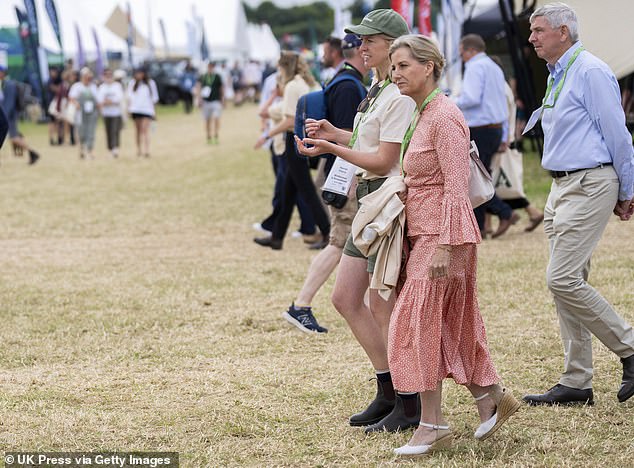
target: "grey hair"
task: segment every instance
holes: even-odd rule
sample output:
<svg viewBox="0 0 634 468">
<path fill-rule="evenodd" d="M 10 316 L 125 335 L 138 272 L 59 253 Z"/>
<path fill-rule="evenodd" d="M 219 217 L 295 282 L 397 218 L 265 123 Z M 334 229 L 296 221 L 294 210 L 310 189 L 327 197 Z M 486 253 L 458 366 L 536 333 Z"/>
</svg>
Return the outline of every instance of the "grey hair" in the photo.
<svg viewBox="0 0 634 468">
<path fill-rule="evenodd" d="M 530 22 L 532 23 L 535 17 L 543 16 L 552 28 L 558 28 L 564 25 L 568 28 L 570 37 L 573 43 L 579 39 L 579 30 L 577 17 L 575 11 L 568 5 L 562 2 L 554 2 L 542 6 L 535 10 L 530 17 Z"/>
</svg>

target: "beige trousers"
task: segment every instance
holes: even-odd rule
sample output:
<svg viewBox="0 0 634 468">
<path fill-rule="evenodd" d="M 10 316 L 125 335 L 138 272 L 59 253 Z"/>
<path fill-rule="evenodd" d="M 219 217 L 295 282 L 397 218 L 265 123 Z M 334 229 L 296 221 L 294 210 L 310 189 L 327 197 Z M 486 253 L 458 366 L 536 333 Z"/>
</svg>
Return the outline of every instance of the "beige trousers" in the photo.
<svg viewBox="0 0 634 468">
<path fill-rule="evenodd" d="M 547 284 L 554 297 L 564 350 L 564 370 L 560 380 L 560 384 L 579 389 L 591 388 L 593 373 L 591 338 L 593 334 L 613 352 L 622 358 L 634 355 L 634 333 L 631 327 L 594 288 L 587 283 L 591 257 L 613 212 L 618 196 L 619 182 L 613 167 L 607 167 L 580 171 L 565 177 L 554 179 L 544 212 L 544 228 L 549 240 L 550 258 L 547 270 Z"/>
</svg>

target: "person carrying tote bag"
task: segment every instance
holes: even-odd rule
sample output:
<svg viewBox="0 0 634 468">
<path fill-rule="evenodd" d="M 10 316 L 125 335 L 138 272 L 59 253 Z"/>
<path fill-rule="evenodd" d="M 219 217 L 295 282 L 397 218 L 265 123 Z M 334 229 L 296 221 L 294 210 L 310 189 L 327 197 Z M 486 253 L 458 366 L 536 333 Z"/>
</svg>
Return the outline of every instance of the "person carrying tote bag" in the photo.
<svg viewBox="0 0 634 468">
<path fill-rule="evenodd" d="M 506 202 L 513 210 L 524 209 L 529 216 L 529 224 L 525 227 L 525 232 L 530 232 L 536 229 L 542 222 L 544 218 L 543 213 L 531 204 L 525 194 L 523 186 L 523 154 L 514 148 L 515 138 L 514 134 L 517 108 L 513 91 L 509 84 L 505 82 L 505 94 L 509 115 L 507 135 L 507 141 L 502 142 L 498 151 L 494 156 L 492 162 L 492 176 L 497 196 Z M 491 232 L 490 223 L 490 214 L 486 213 L 485 230 L 487 234 Z M 493 61 L 501 67 L 499 57 L 492 57 Z"/>
</svg>

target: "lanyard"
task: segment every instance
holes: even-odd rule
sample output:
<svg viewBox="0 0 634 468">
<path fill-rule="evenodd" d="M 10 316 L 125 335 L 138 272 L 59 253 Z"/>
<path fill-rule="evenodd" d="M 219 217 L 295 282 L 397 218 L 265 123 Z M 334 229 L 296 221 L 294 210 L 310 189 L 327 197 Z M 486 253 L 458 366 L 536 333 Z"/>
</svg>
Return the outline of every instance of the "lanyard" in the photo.
<svg viewBox="0 0 634 468">
<path fill-rule="evenodd" d="M 547 100 L 550 95 L 555 80 L 553 76 L 549 81 L 544 98 L 542 104 L 543 109 L 554 108 L 556 102 L 561 92 L 569 69 L 583 50 L 585 50 L 583 46 L 580 46 L 574 53 L 569 60 L 564 70 L 563 76 L 555 89 L 553 99 L 553 103 L 549 105 L 545 104 Z"/>
<path fill-rule="evenodd" d="M 359 129 L 362 119 L 366 114 L 371 112 L 374 108 L 374 104 L 385 87 L 391 83 L 390 77 L 386 78 L 386 79 L 374 98 L 372 100 L 373 105 L 369 106 L 367 111 L 363 113 L 358 120 L 357 124 L 353 130 L 353 133 L 348 147 L 352 149 L 358 138 Z"/>
<path fill-rule="evenodd" d="M 215 73 L 213 74 L 206 74 L 204 78 L 204 86 L 212 87 L 214 84 L 216 79 L 216 75 Z"/>
<path fill-rule="evenodd" d="M 405 153 L 409 145 L 416 127 L 418 123 L 420 116 L 429 103 L 439 94 L 441 93 L 441 88 L 436 88 L 427 96 L 421 105 L 420 108 L 416 109 L 412 116 L 410 124 L 401 144 L 400 153 L 400 162 L 402 174 L 405 175 L 403 168 L 403 161 Z"/>
</svg>

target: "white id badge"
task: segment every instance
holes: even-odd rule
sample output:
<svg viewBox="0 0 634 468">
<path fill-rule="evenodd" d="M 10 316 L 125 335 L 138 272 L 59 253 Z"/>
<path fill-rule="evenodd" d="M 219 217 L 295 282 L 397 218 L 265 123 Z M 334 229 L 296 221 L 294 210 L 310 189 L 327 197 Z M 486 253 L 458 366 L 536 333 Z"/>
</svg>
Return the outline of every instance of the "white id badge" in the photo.
<svg viewBox="0 0 634 468">
<path fill-rule="evenodd" d="M 338 157 L 337 157 L 331 169 L 322 189 L 328 191 L 347 196 L 355 174 L 357 170 L 356 166 Z"/>
<path fill-rule="evenodd" d="M 211 95 L 211 88 L 208 86 L 204 86 L 201 91 L 201 96 L 206 99 L 207 98 Z"/>
<path fill-rule="evenodd" d="M 526 125 L 522 133 L 522 135 L 524 135 L 531 130 L 532 130 L 541 117 L 543 110 L 543 106 L 541 106 L 533 112 Z"/>
<path fill-rule="evenodd" d="M 83 105 L 83 109 L 84 113 L 92 113 L 94 109 L 94 105 L 93 101 L 85 101 Z"/>
</svg>

